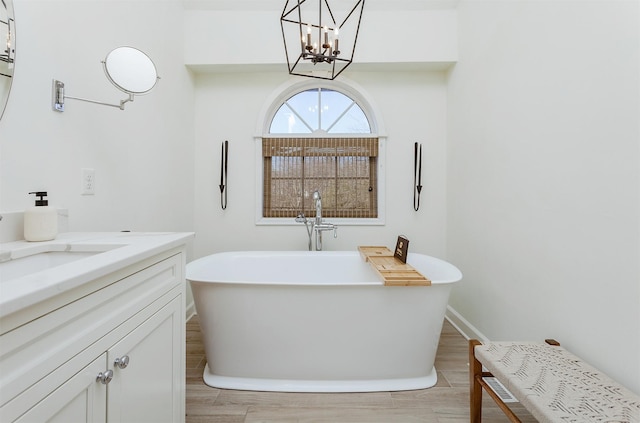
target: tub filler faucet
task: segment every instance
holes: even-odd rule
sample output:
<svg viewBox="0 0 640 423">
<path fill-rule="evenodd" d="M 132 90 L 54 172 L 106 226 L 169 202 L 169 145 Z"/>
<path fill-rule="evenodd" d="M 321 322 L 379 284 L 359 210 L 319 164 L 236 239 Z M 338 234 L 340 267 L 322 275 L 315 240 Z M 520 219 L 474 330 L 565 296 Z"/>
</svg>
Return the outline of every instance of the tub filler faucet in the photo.
<svg viewBox="0 0 640 423">
<path fill-rule="evenodd" d="M 316 213 L 315 223 L 318 225 L 322 223 L 322 203 L 320 194 L 318 190 L 315 190 L 313 194 L 313 199 L 315 203 Z"/>
<path fill-rule="evenodd" d="M 304 214 L 299 214 L 295 220 L 299 223 L 304 223 L 307 230 L 309 240 L 308 245 L 309 252 L 313 250 L 313 244 L 315 244 L 315 251 L 322 251 L 322 232 L 332 230 L 333 232 L 334 238 L 337 238 L 337 225 L 324 221 L 322 217 L 322 205 L 320 192 L 317 189 L 313 194 L 313 199 L 315 203 L 316 215 L 315 219 L 312 220 L 305 217 Z M 312 243 L 312 238 L 315 233 L 315 243 Z"/>
</svg>

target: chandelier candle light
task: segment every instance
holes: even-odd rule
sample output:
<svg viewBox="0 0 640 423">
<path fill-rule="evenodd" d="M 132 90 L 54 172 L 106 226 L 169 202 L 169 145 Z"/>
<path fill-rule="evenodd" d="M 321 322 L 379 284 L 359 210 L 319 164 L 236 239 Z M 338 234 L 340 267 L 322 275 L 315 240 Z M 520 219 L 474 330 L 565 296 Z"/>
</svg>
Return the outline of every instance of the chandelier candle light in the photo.
<svg viewBox="0 0 640 423">
<path fill-rule="evenodd" d="M 281 18 L 281 25 L 289 74 L 316 78 L 333 80 L 352 62 L 365 0 L 358 0 L 350 2 L 340 1 L 341 6 L 346 3 L 353 4 L 353 7 L 333 12 L 327 0 L 287 0 L 284 7 Z"/>
</svg>

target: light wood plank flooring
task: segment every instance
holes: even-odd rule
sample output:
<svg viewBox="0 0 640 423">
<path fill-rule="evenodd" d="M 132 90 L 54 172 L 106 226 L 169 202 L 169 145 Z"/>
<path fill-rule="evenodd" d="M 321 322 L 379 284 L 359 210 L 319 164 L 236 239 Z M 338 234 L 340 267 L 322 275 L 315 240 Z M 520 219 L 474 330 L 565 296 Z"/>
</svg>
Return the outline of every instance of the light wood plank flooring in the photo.
<svg viewBox="0 0 640 423">
<path fill-rule="evenodd" d="M 194 316 L 187 324 L 186 339 L 187 343 L 186 372 L 186 423 L 293 422 L 350 422 L 373 423 L 401 422 L 469 423 L 468 347 L 466 341 L 447 320 L 444 323 L 435 365 L 438 372 L 438 382 L 435 387 L 422 390 L 394 392 L 319 394 L 311 393 L 284 393 L 241 391 L 212 388 L 204 384 L 202 375 L 206 360 L 200 332 L 198 317 Z M 508 419 L 485 393 L 483 407 L 483 423 L 508 423 Z M 513 408 L 523 422 L 537 422 L 526 410 L 518 404 Z"/>
</svg>

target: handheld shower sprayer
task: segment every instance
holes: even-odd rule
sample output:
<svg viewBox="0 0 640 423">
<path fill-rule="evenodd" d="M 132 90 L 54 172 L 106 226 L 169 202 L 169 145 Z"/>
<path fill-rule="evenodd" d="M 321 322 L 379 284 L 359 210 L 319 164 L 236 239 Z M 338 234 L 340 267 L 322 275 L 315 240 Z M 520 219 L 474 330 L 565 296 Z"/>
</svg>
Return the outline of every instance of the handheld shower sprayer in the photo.
<svg viewBox="0 0 640 423">
<path fill-rule="evenodd" d="M 308 234 L 308 250 L 311 251 L 312 249 L 312 233 L 314 222 L 307 219 L 305 215 L 303 213 L 299 213 L 295 219 L 296 223 L 304 223 L 305 226 Z"/>
</svg>

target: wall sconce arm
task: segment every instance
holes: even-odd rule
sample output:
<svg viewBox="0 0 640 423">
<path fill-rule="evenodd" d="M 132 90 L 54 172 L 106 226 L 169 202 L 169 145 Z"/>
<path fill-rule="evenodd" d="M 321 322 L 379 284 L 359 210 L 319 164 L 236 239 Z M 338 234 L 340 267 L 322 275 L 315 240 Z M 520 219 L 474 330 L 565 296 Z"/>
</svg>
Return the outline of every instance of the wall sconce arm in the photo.
<svg viewBox="0 0 640 423">
<path fill-rule="evenodd" d="M 124 106 L 127 102 L 134 101 L 134 95 L 130 93 L 128 94 L 128 98 L 120 100 L 119 104 L 115 104 L 83 98 L 65 95 L 64 83 L 54 79 L 53 82 L 53 102 L 52 106 L 55 111 L 64 112 L 65 102 L 66 99 L 70 99 L 87 102 L 100 105 L 119 108 L 120 110 L 124 110 L 125 106 Z"/>
</svg>

